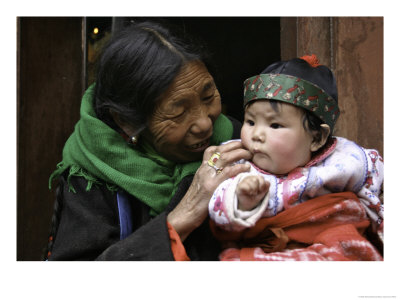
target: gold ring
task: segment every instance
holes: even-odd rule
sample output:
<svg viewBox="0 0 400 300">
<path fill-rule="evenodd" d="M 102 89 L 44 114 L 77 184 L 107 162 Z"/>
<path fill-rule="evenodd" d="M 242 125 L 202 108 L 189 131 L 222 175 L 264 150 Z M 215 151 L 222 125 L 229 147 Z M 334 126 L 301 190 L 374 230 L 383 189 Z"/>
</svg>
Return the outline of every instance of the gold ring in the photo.
<svg viewBox="0 0 400 300">
<path fill-rule="evenodd" d="M 220 153 L 218 152 L 216 152 L 213 154 L 212 155 L 208 161 L 208 165 L 212 167 L 214 167 L 216 162 L 218 161 L 220 157 Z"/>
<path fill-rule="evenodd" d="M 208 163 L 208 165 L 216 170 L 217 174 L 221 173 L 223 169 L 224 168 L 219 168 L 215 165 L 217 161 L 218 161 L 220 157 L 220 153 L 219 152 L 215 152 L 210 158 L 207 163 Z"/>
</svg>

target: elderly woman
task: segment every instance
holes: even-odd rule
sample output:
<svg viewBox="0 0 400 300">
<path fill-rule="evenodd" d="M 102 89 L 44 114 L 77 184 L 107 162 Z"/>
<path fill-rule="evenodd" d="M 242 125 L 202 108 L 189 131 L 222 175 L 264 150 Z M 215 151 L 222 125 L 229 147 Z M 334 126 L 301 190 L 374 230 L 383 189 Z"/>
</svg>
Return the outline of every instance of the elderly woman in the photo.
<svg viewBox="0 0 400 300">
<path fill-rule="evenodd" d="M 220 145 L 223 141 L 239 137 L 240 124 L 222 114 L 220 96 L 213 79 L 208 70 L 204 55 L 194 45 L 192 41 L 186 41 L 171 34 L 167 29 L 156 24 L 147 22 L 132 25 L 112 37 L 100 58 L 96 83 L 87 90 L 82 100 L 81 117 L 63 150 L 63 159 L 49 180 L 60 178 L 46 259 L 51 260 L 216 260 L 220 249 L 210 232 L 207 217 L 208 202 L 215 188 L 226 179 L 248 170 L 248 165 L 232 163 L 241 159 L 249 159 L 251 155 L 239 142 Z"/>
</svg>

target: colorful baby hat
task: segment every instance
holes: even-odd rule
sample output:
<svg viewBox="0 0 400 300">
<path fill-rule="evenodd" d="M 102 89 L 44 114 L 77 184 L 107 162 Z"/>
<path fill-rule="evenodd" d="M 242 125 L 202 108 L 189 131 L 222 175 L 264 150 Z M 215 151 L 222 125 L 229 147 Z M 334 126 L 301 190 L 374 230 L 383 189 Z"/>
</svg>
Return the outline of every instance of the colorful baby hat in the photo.
<svg viewBox="0 0 400 300">
<path fill-rule="evenodd" d="M 285 61 L 281 61 L 274 63 L 269 66 L 260 74 L 246 79 L 244 83 L 244 106 L 255 100 L 270 99 L 281 101 L 295 105 L 310 111 L 327 124 L 333 129 L 340 113 L 338 103 L 336 80 L 331 70 L 327 67 L 319 64 L 318 58 L 314 55 L 305 56 Z"/>
</svg>

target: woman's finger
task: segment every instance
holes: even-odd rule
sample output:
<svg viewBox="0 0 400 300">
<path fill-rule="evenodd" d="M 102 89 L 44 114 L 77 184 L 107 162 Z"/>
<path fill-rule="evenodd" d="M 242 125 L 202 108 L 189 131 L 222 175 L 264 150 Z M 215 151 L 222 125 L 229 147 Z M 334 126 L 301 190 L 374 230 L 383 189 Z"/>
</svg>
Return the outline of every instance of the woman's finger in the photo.
<svg viewBox="0 0 400 300">
<path fill-rule="evenodd" d="M 222 144 L 218 146 L 211 146 L 206 149 L 204 153 L 204 159 L 207 160 L 215 153 L 217 152 L 219 153 L 223 153 L 231 151 L 236 149 L 240 149 L 243 148 L 242 143 L 239 141 L 234 141 L 223 144 Z"/>
<path fill-rule="evenodd" d="M 221 183 L 225 180 L 232 177 L 236 176 L 241 173 L 250 171 L 250 166 L 249 164 L 241 163 L 237 163 L 239 164 L 230 165 L 224 168 L 223 169 L 219 174 L 216 174 L 216 182 L 217 180 L 219 185 Z"/>
<path fill-rule="evenodd" d="M 212 146 L 206 149 L 203 159 L 206 161 L 210 161 L 210 164 L 216 166 L 218 170 L 218 168 L 223 168 L 238 161 L 242 159 L 247 160 L 251 160 L 252 154 L 248 150 L 244 149 L 242 143 L 239 141 L 235 141 L 217 146 Z"/>
<path fill-rule="evenodd" d="M 219 158 L 218 165 L 221 167 L 225 167 L 239 161 L 243 159 L 245 160 L 249 160 L 253 157 L 252 156 L 251 152 L 243 148 L 236 148 L 238 149 L 233 149 L 228 151 L 220 152 L 220 156 Z"/>
</svg>

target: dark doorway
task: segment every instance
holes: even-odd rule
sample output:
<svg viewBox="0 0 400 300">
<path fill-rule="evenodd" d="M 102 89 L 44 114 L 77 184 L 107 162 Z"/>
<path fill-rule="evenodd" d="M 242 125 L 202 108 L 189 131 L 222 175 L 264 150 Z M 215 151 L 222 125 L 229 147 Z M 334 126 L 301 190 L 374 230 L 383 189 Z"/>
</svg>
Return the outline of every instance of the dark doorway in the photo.
<svg viewBox="0 0 400 300">
<path fill-rule="evenodd" d="M 93 81 L 94 61 L 96 55 L 112 32 L 135 21 L 152 20 L 168 23 L 178 27 L 186 33 L 199 39 L 203 40 L 211 54 L 215 69 L 213 73 L 222 98 L 225 113 L 242 121 L 243 116 L 242 103 L 242 84 L 245 79 L 259 73 L 270 63 L 280 60 L 280 17 L 171 17 L 165 18 L 155 17 L 151 18 L 141 17 L 120 17 L 118 18 L 86 18 L 88 45 L 88 82 Z"/>
</svg>

